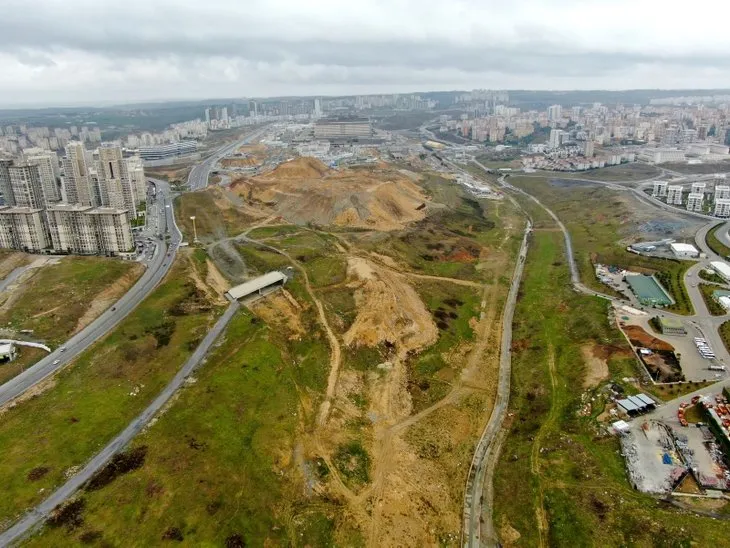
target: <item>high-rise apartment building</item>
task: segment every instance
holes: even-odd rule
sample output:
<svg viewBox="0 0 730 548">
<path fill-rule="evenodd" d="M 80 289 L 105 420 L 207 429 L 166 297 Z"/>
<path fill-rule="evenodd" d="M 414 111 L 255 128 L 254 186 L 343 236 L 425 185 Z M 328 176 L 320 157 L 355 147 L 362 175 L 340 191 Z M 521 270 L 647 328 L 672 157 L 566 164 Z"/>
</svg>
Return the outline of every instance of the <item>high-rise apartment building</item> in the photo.
<svg viewBox="0 0 730 548">
<path fill-rule="evenodd" d="M 688 195 L 687 202 L 687 210 L 689 211 L 702 212 L 703 206 L 704 195 L 701 193 L 696 193 L 692 192 Z"/>
<path fill-rule="evenodd" d="M 683 187 L 680 185 L 669 185 L 667 189 L 667 203 L 673 205 L 681 205 L 682 201 Z"/>
<path fill-rule="evenodd" d="M 715 216 L 725 218 L 730 217 L 730 198 L 721 198 L 715 200 L 714 213 Z"/>
<path fill-rule="evenodd" d="M 47 249 L 50 243 L 47 236 L 42 209 L 23 207 L 6 207 L 0 207 L 0 247 L 16 249 L 28 252 L 41 252 Z"/>
<path fill-rule="evenodd" d="M 81 142 L 75 141 L 68 143 L 65 149 L 66 155 L 63 161 L 63 167 L 64 175 L 62 183 L 62 195 L 65 202 L 73 204 L 88 205 L 92 205 L 94 193 L 91 187 L 91 180 L 86 158 L 86 154 L 84 146 Z"/>
<path fill-rule="evenodd" d="M 2 193 L 4 204 L 10 206 L 14 204 L 11 191 L 10 180 L 9 167 L 13 165 L 13 160 L 7 159 L 0 159 L 0 193 Z"/>
<path fill-rule="evenodd" d="M 558 129 L 552 129 L 550 133 L 549 142 L 549 148 L 553 149 L 557 149 L 561 146 L 563 131 Z"/>
<path fill-rule="evenodd" d="M 55 152 L 47 152 L 38 150 L 30 154 L 24 154 L 26 164 L 34 165 L 38 167 L 42 185 L 45 200 L 49 203 L 57 202 L 61 200 L 61 195 L 59 187 L 57 183 L 58 167 L 58 160 Z"/>
<path fill-rule="evenodd" d="M 98 182 L 100 189 L 103 185 L 105 192 L 100 193 L 103 199 L 100 205 L 117 209 L 125 209 L 129 212 L 130 218 L 136 217 L 136 206 L 138 202 L 136 196 L 136 190 L 132 184 L 127 168 L 127 163 L 123 157 L 122 150 L 119 145 L 111 144 L 104 144 L 98 148 Z"/>
<path fill-rule="evenodd" d="M 126 211 L 114 208 L 82 206 L 74 204 L 56 204 L 47 209 L 48 223 L 52 249 L 57 252 L 80 254 L 95 254 L 116 255 L 130 251 L 135 247 Z"/>
<path fill-rule="evenodd" d="M 667 192 L 668 182 L 664 181 L 653 181 L 653 187 L 652 196 L 657 197 L 667 197 Z"/>
<path fill-rule="evenodd" d="M 562 109 L 561 105 L 553 105 L 548 108 L 548 119 L 551 121 L 556 121 L 561 119 L 562 115 Z"/>
<path fill-rule="evenodd" d="M 38 209 L 44 208 L 46 203 L 43 191 L 39 168 L 35 165 L 22 164 L 10 166 L 8 170 L 10 178 L 10 192 L 12 196 L 12 202 L 15 206 Z"/>
<path fill-rule="evenodd" d="M 133 156 L 126 159 L 126 166 L 131 185 L 134 190 L 137 204 L 145 201 L 147 192 L 147 183 L 141 158 L 138 156 Z"/>
</svg>

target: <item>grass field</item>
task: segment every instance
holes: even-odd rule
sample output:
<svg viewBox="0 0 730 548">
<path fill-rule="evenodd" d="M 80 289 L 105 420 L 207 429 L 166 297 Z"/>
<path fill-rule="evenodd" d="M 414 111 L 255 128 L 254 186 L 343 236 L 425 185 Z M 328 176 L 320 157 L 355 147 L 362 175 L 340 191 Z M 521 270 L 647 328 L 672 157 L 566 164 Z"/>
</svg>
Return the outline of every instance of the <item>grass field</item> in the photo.
<svg viewBox="0 0 730 548">
<path fill-rule="evenodd" d="M 474 333 L 469 321 L 479 315 L 480 295 L 476 289 L 440 282 L 429 282 L 421 281 L 415 287 L 426 306 L 436 320 L 439 333 L 437 342 L 419 354 L 411 358 L 409 365 L 410 392 L 415 413 L 443 398 L 450 388 L 452 380 L 457 373 L 448 362 L 446 358 L 460 344 L 474 340 Z"/>
<path fill-rule="evenodd" d="M 118 298 L 133 284 L 143 271 L 142 266 L 134 262 L 96 257 L 65 257 L 56 264 L 43 266 L 30 280 L 22 284 L 19 290 L 23 293 L 11 305 L 0 312 L 0 324 L 15 330 L 28 329 L 33 330 L 33 339 L 44 341 L 51 346 L 57 346 L 69 338 L 77 329 L 78 322 L 101 293 L 105 291 L 107 298 Z M 102 312 L 107 306 L 104 306 L 98 313 Z"/>
<path fill-rule="evenodd" d="M 722 229 L 725 230 L 727 225 L 721 224 L 708 231 L 706 238 L 706 242 L 708 246 L 713 252 L 722 257 L 726 258 L 730 257 L 730 248 L 725 245 L 718 239 L 717 234 L 718 230 Z"/>
<path fill-rule="evenodd" d="M 510 182 L 535 196 L 558 216 L 570 233 L 573 244 L 576 263 L 580 272 L 581 279 L 589 288 L 609 294 L 612 290 L 600 282 L 595 276 L 594 263 L 601 263 L 643 273 L 656 273 L 676 302 L 669 310 L 682 314 L 692 314 L 692 306 L 682 281 L 687 268 L 692 267 L 692 262 L 640 256 L 626 251 L 619 241 L 631 232 L 634 223 L 632 213 L 613 190 L 596 186 L 572 186 L 568 188 L 550 185 L 546 179 L 541 178 L 510 176 Z M 529 204 L 530 200 L 521 197 L 520 202 Z M 540 225 L 536 227 L 553 225 Z"/>
<path fill-rule="evenodd" d="M 698 164 L 676 163 L 666 163 L 661 167 L 674 171 L 687 174 L 710 174 L 715 173 L 730 172 L 730 161 L 722 161 L 724 162 Z"/>
<path fill-rule="evenodd" d="M 588 417 L 577 414 L 583 406 L 580 388 L 585 372 L 579 348 L 588 342 L 594 342 L 612 350 L 607 361 L 611 378 L 619 380 L 629 372 L 633 359 L 619 358 L 626 355 L 626 343 L 616 329 L 607 323 L 606 301 L 577 294 L 571 289 L 568 269 L 565 265 L 562 238 L 559 233 L 536 232 L 533 237 L 516 312 L 513 348 L 512 392 L 509 412 L 514 413 L 495 478 L 495 526 L 505 545 L 533 546 L 541 544 L 553 546 L 654 546 L 658 539 L 667 539 L 667 545 L 710 545 L 719 541 L 722 534 L 714 520 L 681 512 L 633 490 L 627 481 L 617 438 L 597 432 L 594 415 L 602 409 L 594 409 Z"/>
<path fill-rule="evenodd" d="M 172 533 L 190 546 L 259 546 L 292 545 L 300 546 L 359 545 L 359 538 L 339 511 L 338 501 L 316 496 L 311 490 L 318 478 L 327 476 L 328 470 L 325 464 L 308 460 L 296 441 L 298 433 L 311 427 L 319 398 L 326 383 L 328 346 L 325 339 L 310 316 L 309 337 L 297 343 L 289 340 L 244 310 L 233 319 L 220 346 L 196 374 L 196 383 L 185 388 L 171 408 L 144 434 L 136 439 L 133 446 L 148 448 L 142 468 L 122 476 L 100 490 L 82 493 L 85 504 L 82 526 L 74 529 L 48 527 L 28 544 L 32 546 L 66 545 L 78 542 L 93 532 L 101 543 L 155 546 Z"/>
<path fill-rule="evenodd" d="M 604 181 L 621 182 L 633 182 L 648 179 L 662 174 L 656 167 L 650 165 L 638 163 L 626 164 L 595 169 L 582 172 L 570 173 L 555 173 L 551 176 L 558 178 L 571 178 Z"/>
<path fill-rule="evenodd" d="M 193 238 L 193 221 L 189 218 L 195 215 L 195 226 L 198 237 L 203 243 L 240 234 L 255 220 L 233 207 L 221 207 L 221 204 L 230 205 L 226 203 L 226 198 L 221 195 L 222 191 L 218 189 L 209 189 L 205 191 L 184 193 L 175 200 L 175 211 L 177 223 L 183 234 L 184 238 L 192 242 Z"/>
<path fill-rule="evenodd" d="M 82 464 L 123 428 L 155 397 L 193 351 L 217 315 L 204 296 L 187 277 L 185 264 L 190 262 L 179 260 L 163 283 L 111 333 L 59 373 L 45 392 L 20 404 L 4 413 L 0 422 L 0 447 L 5 448 L 0 463 L 0 480 L 5 496 L 0 499 L 0 527 L 5 528 L 22 512 L 39 501 L 64 480 L 69 470 Z"/>
</svg>

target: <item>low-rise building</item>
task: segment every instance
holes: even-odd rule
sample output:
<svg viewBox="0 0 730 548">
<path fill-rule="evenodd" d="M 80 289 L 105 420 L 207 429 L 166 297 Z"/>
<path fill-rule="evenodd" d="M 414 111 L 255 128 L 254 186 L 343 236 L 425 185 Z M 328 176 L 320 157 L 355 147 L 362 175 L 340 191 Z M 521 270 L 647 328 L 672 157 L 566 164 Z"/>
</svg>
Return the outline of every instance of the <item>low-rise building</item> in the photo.
<svg viewBox="0 0 730 548">
<path fill-rule="evenodd" d="M 682 336 L 687 334 L 687 331 L 680 319 L 665 317 L 660 317 L 659 322 L 662 333 L 668 335 L 680 335 Z"/>
<path fill-rule="evenodd" d="M 682 205 L 683 187 L 680 185 L 669 185 L 667 189 L 667 203 L 674 205 Z"/>
<path fill-rule="evenodd" d="M 721 217 L 725 218 L 730 217 L 730 199 L 719 199 L 715 201 L 714 210 L 714 216 Z"/>
<path fill-rule="evenodd" d="M 721 277 L 727 282 L 730 282 L 730 265 L 724 262 L 720 261 L 714 261 L 710 263 L 713 270 Z"/>
<path fill-rule="evenodd" d="M 715 202 L 717 202 L 717 200 L 730 199 L 730 186 L 724 185 L 716 185 L 714 195 L 713 197 Z"/>
<path fill-rule="evenodd" d="M 699 256 L 699 252 L 696 247 L 690 244 L 677 242 L 674 242 L 669 245 L 670 249 L 674 255 L 680 258 L 695 258 Z"/>
<path fill-rule="evenodd" d="M 664 181 L 655 181 L 653 184 L 653 189 L 652 196 L 657 197 L 667 197 L 667 192 L 668 182 Z"/>
<path fill-rule="evenodd" d="M 703 206 L 704 194 L 691 192 L 688 196 L 687 203 L 687 211 L 703 212 Z"/>
</svg>

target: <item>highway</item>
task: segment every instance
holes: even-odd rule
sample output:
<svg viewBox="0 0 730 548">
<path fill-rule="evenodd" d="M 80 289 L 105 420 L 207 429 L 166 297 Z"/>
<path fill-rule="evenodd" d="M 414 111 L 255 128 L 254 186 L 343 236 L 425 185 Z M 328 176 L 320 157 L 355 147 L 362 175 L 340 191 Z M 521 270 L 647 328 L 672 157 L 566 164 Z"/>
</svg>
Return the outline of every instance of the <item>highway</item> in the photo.
<svg viewBox="0 0 730 548">
<path fill-rule="evenodd" d="M 181 235 L 175 223 L 169 196 L 170 190 L 166 183 L 160 182 L 158 186 L 157 201 L 159 205 L 157 224 L 160 228 L 161 239 L 148 232 L 156 245 L 155 255 L 147 263 L 147 268 L 141 277 L 128 292 L 84 329 L 69 339 L 65 345 L 55 350 L 19 375 L 0 386 L 0 407 L 4 406 L 38 383 L 69 363 L 98 340 L 107 334 L 123 320 L 139 303 L 143 301 L 160 282 L 170 269 Z M 164 235 L 170 235 L 169 249 Z"/>
<path fill-rule="evenodd" d="M 0 534 L 0 546 L 6 546 L 20 539 L 35 527 L 41 524 L 56 507 L 66 501 L 78 490 L 117 453 L 125 447 L 150 421 L 180 387 L 200 363 L 214 342 L 225 329 L 239 308 L 239 302 L 234 300 L 183 366 L 171 381 L 147 408 L 139 415 L 116 437 L 98 453 L 77 473 L 47 498 L 7 530 Z"/>
<path fill-rule="evenodd" d="M 248 135 L 242 140 L 221 148 L 203 161 L 195 166 L 191 171 L 188 178 L 188 186 L 191 191 L 200 190 L 206 188 L 208 184 L 209 173 L 220 159 L 233 152 L 236 148 L 249 143 L 258 138 L 264 132 L 266 128 L 261 128 Z"/>
</svg>

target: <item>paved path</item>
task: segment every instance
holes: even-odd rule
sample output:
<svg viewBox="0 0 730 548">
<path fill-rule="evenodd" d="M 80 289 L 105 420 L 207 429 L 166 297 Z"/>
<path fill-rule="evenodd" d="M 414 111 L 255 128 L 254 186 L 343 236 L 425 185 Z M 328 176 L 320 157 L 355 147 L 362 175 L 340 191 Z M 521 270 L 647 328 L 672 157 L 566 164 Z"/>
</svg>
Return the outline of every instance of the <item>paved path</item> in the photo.
<svg viewBox="0 0 730 548">
<path fill-rule="evenodd" d="M 149 262 L 146 270 L 134 286 L 111 307 L 104 312 L 84 329 L 72 337 L 64 346 L 57 349 L 17 376 L 0 386 L 0 406 L 7 404 L 44 379 L 48 377 L 67 364 L 114 328 L 140 303 L 145 299 L 160 282 L 170 269 L 181 236 L 174 221 L 169 195 L 169 186 L 161 180 L 158 184 L 158 202 L 164 205 L 159 209 L 161 232 L 170 236 L 170 246 L 169 255 L 165 237 L 154 239 L 159 250 Z"/>
<path fill-rule="evenodd" d="M 149 422 L 154 416 L 181 386 L 199 364 L 217 338 L 224 330 L 239 308 L 239 302 L 234 300 L 183 366 L 171 381 L 147 408 L 139 415 L 116 437 L 96 455 L 75 475 L 9 529 L 0 535 L 0 546 L 6 546 L 20 539 L 47 518 L 54 508 L 66 501 L 78 490 L 117 453 L 123 449 Z"/>
<path fill-rule="evenodd" d="M 495 457 L 495 442 L 498 438 L 508 409 L 510 391 L 511 365 L 512 324 L 525 261 L 528 249 L 528 238 L 533 225 L 528 220 L 503 313 L 499 377 L 494 407 L 475 451 L 467 481 L 464 504 L 464 523 L 463 530 L 467 539 L 462 539 L 465 546 L 478 547 L 483 541 L 496 546 L 497 540 L 492 523 L 491 510 L 485 514 L 488 518 L 484 525 L 486 538 L 481 538 L 482 531 L 481 522 L 484 501 L 483 494 L 485 483 L 491 485 L 494 466 L 488 466 L 492 459 L 485 458 L 489 455 Z"/>
</svg>

